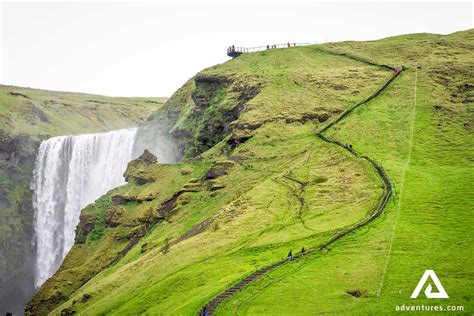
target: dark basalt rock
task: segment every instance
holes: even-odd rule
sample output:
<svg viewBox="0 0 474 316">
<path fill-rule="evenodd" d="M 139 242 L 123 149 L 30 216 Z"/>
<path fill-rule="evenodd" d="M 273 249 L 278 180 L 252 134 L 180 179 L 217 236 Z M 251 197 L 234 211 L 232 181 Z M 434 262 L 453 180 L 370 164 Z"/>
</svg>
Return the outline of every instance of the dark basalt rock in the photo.
<svg viewBox="0 0 474 316">
<path fill-rule="evenodd" d="M 346 293 L 355 298 L 365 297 L 367 296 L 367 292 L 366 290 L 362 290 L 357 289 L 353 290 L 350 290 L 346 292 Z"/>
<path fill-rule="evenodd" d="M 87 293 L 85 293 L 82 297 L 81 302 L 84 303 L 88 301 L 91 297 L 91 295 Z"/>
<path fill-rule="evenodd" d="M 111 199 L 112 205 L 116 206 L 117 205 L 123 205 L 131 201 L 132 201 L 136 200 L 132 197 L 124 195 L 117 194 L 117 195 L 112 196 Z"/>
<path fill-rule="evenodd" d="M 172 97 L 172 102 L 178 102 L 182 109 L 186 109 L 187 113 L 181 113 L 181 117 L 179 123 L 177 120 L 178 114 L 168 112 L 168 120 L 170 115 L 175 122 L 170 131 L 171 134 L 177 139 L 183 153 L 186 158 L 195 157 L 212 147 L 228 135 L 232 133 L 235 127 L 233 124 L 237 121 L 241 113 L 246 110 L 246 104 L 260 92 L 260 83 L 255 76 L 245 78 L 235 77 L 231 75 L 226 76 L 222 76 L 211 74 L 199 74 L 194 79 L 193 85 L 186 85 L 189 92 L 190 98 L 179 98 L 179 95 Z M 238 139 L 243 140 L 245 136 Z"/>
<path fill-rule="evenodd" d="M 235 164 L 235 162 L 231 161 L 219 161 L 215 163 L 214 163 L 212 167 L 207 171 L 202 180 L 206 180 L 215 179 L 219 177 L 227 174 L 230 168 L 232 168 Z"/>
<path fill-rule="evenodd" d="M 337 85 L 333 88 L 338 91 L 347 90 L 348 88 L 347 86 L 343 85 Z"/>
<path fill-rule="evenodd" d="M 320 123 L 324 122 L 329 119 L 330 115 L 327 113 L 323 113 L 318 116 L 318 120 Z"/>
<path fill-rule="evenodd" d="M 61 314 L 59 315 L 63 316 L 67 316 L 74 315 L 76 312 L 73 310 L 69 308 L 64 308 L 66 309 L 61 310 Z"/>
<path fill-rule="evenodd" d="M 79 244 L 84 243 L 87 239 L 88 236 L 95 226 L 95 223 L 96 217 L 92 215 L 88 214 L 81 214 L 79 223 L 76 229 L 76 235 L 75 242 Z"/>
<path fill-rule="evenodd" d="M 16 136 L 12 136 L 8 135 L 4 130 L 0 130 L 0 164 L 5 165 L 13 169 L 18 167 L 22 169 L 24 165 L 31 167 L 34 165 L 36 150 L 40 142 L 33 141 L 29 136 L 25 134 L 21 134 Z M 23 172 L 23 169 L 18 171 Z"/>
<path fill-rule="evenodd" d="M 157 163 L 157 157 L 149 151 L 146 149 L 145 149 L 141 156 L 137 159 L 135 160 L 137 161 L 148 165 Z"/>
<path fill-rule="evenodd" d="M 262 126 L 263 124 L 262 122 L 259 122 L 255 123 L 238 123 L 234 125 L 231 136 L 228 142 L 230 145 L 236 147 L 236 146 L 245 142 L 251 138 L 253 137 L 255 130 L 256 130 Z"/>
<path fill-rule="evenodd" d="M 8 95 L 14 97 L 22 97 L 28 99 L 29 99 L 31 98 L 26 95 L 21 93 L 13 92 L 9 92 Z"/>
</svg>

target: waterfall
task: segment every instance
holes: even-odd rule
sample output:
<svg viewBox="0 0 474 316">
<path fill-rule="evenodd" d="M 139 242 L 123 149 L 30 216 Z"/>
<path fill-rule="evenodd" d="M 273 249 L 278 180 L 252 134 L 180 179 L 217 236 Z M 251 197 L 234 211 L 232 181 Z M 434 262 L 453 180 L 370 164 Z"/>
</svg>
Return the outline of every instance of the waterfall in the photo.
<svg viewBox="0 0 474 316">
<path fill-rule="evenodd" d="M 41 143 L 36 161 L 31 187 L 33 191 L 33 207 L 35 211 L 35 226 L 37 246 L 35 280 L 35 286 L 40 287 L 46 279 L 54 274 L 73 245 L 75 236 L 75 228 L 78 223 L 81 209 L 94 201 L 109 190 L 125 183 L 123 175 L 128 162 L 133 158 L 136 129 L 132 128 L 103 133 L 53 137 Z"/>
</svg>

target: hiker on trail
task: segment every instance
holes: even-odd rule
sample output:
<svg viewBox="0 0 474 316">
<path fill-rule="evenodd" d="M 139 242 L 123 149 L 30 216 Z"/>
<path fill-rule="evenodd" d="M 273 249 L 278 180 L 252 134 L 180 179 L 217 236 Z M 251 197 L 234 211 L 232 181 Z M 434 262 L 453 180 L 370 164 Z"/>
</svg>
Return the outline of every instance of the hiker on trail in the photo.
<svg viewBox="0 0 474 316">
<path fill-rule="evenodd" d="M 288 261 L 291 261 L 293 257 L 292 254 L 292 250 L 290 250 L 290 252 L 288 254 Z"/>
<path fill-rule="evenodd" d="M 267 50 L 270 49 L 270 45 L 268 45 L 266 46 Z"/>
<path fill-rule="evenodd" d="M 234 50 L 235 52 L 235 46 L 233 44 L 231 48 L 233 52 Z"/>
<path fill-rule="evenodd" d="M 305 247 L 303 246 L 301 250 L 301 254 L 304 255 L 305 253 Z"/>
<path fill-rule="evenodd" d="M 399 71 L 397 69 L 393 69 L 393 77 L 396 77 L 398 75 Z"/>
<path fill-rule="evenodd" d="M 348 146 L 351 151 L 352 149 L 352 144 L 349 144 Z"/>
<path fill-rule="evenodd" d="M 291 45 L 289 42 L 287 44 L 288 48 L 292 46 Z"/>
</svg>

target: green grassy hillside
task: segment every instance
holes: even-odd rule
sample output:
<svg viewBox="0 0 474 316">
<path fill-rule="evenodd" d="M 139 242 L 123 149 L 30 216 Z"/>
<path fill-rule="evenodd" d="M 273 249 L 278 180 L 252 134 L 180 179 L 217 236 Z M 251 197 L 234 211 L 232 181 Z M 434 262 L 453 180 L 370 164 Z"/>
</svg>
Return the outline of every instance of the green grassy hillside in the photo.
<svg viewBox="0 0 474 316">
<path fill-rule="evenodd" d="M 361 108 L 333 129 L 331 136 L 344 142 L 351 143 L 355 149 L 374 158 L 384 166 L 394 184 L 396 193 L 383 216 L 367 227 L 350 235 L 336 243 L 328 254 L 308 257 L 293 266 L 287 266 L 269 274 L 254 286 L 248 288 L 224 304 L 218 314 L 244 313 L 303 314 L 315 312 L 326 313 L 353 314 L 354 309 L 362 314 L 395 312 L 396 305 L 462 305 L 467 313 L 472 313 L 473 262 L 472 179 L 472 113 L 468 112 L 472 105 L 474 84 L 472 69 L 474 34 L 470 31 L 447 36 L 427 35 L 409 35 L 368 43 L 342 43 L 329 46 L 381 61 L 394 60 L 404 63 L 409 67 L 384 95 Z M 427 300 L 422 294 L 418 300 L 409 299 L 411 294 L 426 269 L 434 269 L 451 298 L 445 301 Z M 361 296 L 357 298 L 349 293 L 359 291 Z"/>
<path fill-rule="evenodd" d="M 20 87 L 0 85 L 0 129 L 7 131 L 11 135 L 21 134 L 51 136 L 70 134 L 101 132 L 138 125 L 142 121 L 153 111 L 157 109 L 165 102 L 166 98 L 137 98 L 109 97 L 79 93 L 60 92 L 25 88 Z"/>
<path fill-rule="evenodd" d="M 255 271 L 285 258 L 290 248 L 296 252 L 304 246 L 311 253 L 268 273 L 219 305 L 216 314 L 277 314 L 355 313 L 390 313 L 400 304 L 432 304 L 463 305 L 466 311 L 472 312 L 472 234 L 471 147 L 473 87 L 472 72 L 474 34 L 472 30 L 446 36 L 423 34 L 408 35 L 371 42 L 348 42 L 282 49 L 242 55 L 228 62 L 202 71 L 180 89 L 153 118 L 156 123 L 165 122 L 189 158 L 176 165 L 158 165 L 144 158 L 130 164 L 128 171 L 129 184 L 114 190 L 83 211 L 76 244 L 57 273 L 45 283 L 29 304 L 29 313 L 128 314 L 196 314 L 209 300 Z M 358 108 L 324 133 L 328 136 L 352 146 L 357 152 L 372 158 L 385 169 L 394 187 L 394 193 L 381 217 L 319 251 L 318 247 L 342 231 L 372 214 L 384 192 L 383 183 L 366 160 L 351 155 L 349 151 L 321 140 L 316 133 L 335 120 L 347 109 L 372 94 L 392 76 L 391 71 L 376 64 L 408 67 L 378 97 Z M 413 300 L 409 297 L 425 269 L 435 269 L 451 298 L 443 301 Z"/>
<path fill-rule="evenodd" d="M 29 185 L 31 180 L 35 157 L 40 141 L 52 136 L 109 131 L 121 128 L 136 126 L 147 118 L 150 113 L 160 108 L 165 100 L 160 98 L 115 98 L 76 93 L 58 92 L 0 85 L 0 256 L 0 300 L 4 306 L 0 306 L 0 312 L 10 311 L 17 312 L 15 308 L 22 305 L 33 293 L 33 260 L 31 254 L 34 250 L 33 243 L 33 214 Z"/>
</svg>

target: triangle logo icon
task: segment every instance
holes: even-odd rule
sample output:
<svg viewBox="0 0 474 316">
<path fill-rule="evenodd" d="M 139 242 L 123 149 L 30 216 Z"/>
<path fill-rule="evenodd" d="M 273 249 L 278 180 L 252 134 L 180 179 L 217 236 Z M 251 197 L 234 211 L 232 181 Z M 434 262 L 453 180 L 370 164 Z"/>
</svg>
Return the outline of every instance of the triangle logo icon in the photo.
<svg viewBox="0 0 474 316">
<path fill-rule="evenodd" d="M 430 281 L 428 284 L 424 292 L 428 299 L 437 298 L 449 298 L 449 297 L 439 279 L 434 271 L 435 270 L 426 270 L 420 280 L 412 294 L 410 298 L 417 298 L 423 287 L 428 281 L 430 277 L 436 287 L 438 292 L 432 292 L 432 286 Z"/>
</svg>

